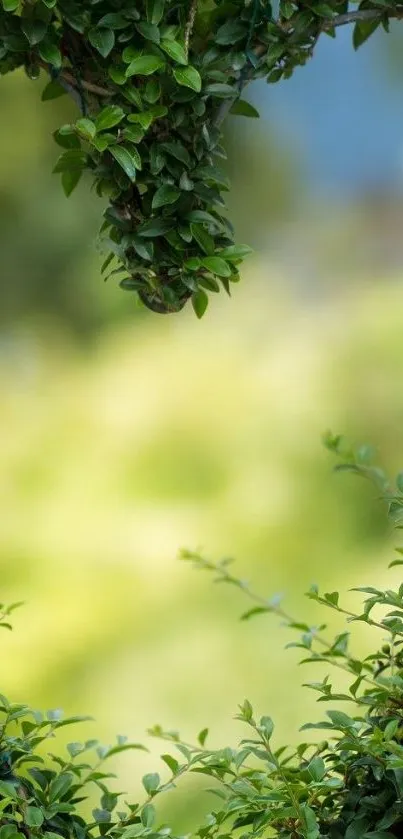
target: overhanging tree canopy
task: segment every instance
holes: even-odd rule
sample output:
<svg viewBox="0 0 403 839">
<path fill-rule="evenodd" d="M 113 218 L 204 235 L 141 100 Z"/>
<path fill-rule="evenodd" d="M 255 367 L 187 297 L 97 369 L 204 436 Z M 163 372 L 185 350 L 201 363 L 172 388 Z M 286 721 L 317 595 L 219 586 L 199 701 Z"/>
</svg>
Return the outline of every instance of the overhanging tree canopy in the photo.
<svg viewBox="0 0 403 839">
<path fill-rule="evenodd" d="M 138 293 L 144 304 L 158 313 L 178 312 L 190 297 L 197 315 L 202 317 L 208 302 L 206 291 L 230 290 L 239 277 L 238 268 L 250 248 L 234 244 L 233 229 L 225 213 L 223 194 L 230 186 L 218 162 L 226 155 L 221 143 L 221 126 L 228 113 L 257 117 L 256 109 L 242 99 L 242 90 L 254 79 L 265 78 L 272 83 L 291 76 L 296 66 L 307 63 L 321 34 L 334 35 L 338 26 L 353 24 L 353 47 L 358 48 L 380 25 L 387 30 L 391 19 L 403 18 L 403 4 L 384 0 L 309 2 L 250 0 L 106 0 L 0 0 L 0 74 L 22 67 L 33 80 L 44 70 L 51 77 L 42 97 L 46 101 L 68 91 L 82 112 L 75 123 L 61 126 L 54 138 L 63 151 L 55 167 L 69 196 L 85 171 L 90 171 L 97 194 L 109 200 L 101 230 L 103 247 L 109 251 L 102 270 L 124 275 L 120 286 Z"/>
</svg>

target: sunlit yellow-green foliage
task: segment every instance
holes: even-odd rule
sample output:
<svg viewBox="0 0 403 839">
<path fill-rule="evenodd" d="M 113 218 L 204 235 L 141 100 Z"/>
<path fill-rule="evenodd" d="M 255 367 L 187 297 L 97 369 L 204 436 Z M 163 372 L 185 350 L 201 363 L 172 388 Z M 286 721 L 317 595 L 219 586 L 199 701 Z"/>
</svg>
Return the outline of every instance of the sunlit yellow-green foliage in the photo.
<svg viewBox="0 0 403 839">
<path fill-rule="evenodd" d="M 222 745 L 243 734 L 232 718 L 244 696 L 276 719 L 279 741 L 296 739 L 298 725 L 321 714 L 309 693 L 298 690 L 300 682 L 316 678 L 317 674 L 296 669 L 297 652 L 282 650 L 289 636 L 268 617 L 244 624 L 236 620 L 245 606 L 239 592 L 217 586 L 175 559 L 179 547 L 202 548 L 216 558 L 228 553 L 237 557 L 239 574 L 250 579 L 264 595 L 284 591 L 290 609 L 307 620 L 323 619 L 301 595 L 314 580 L 327 590 L 383 580 L 389 549 L 385 519 L 368 486 L 331 473 L 332 461 L 319 442 L 327 427 L 378 446 L 382 461 L 396 470 L 403 437 L 402 339 L 403 290 L 392 278 L 353 282 L 315 302 L 296 295 L 274 266 L 251 260 L 233 300 L 215 300 L 207 317 L 198 324 L 191 312 L 172 317 L 136 316 L 131 298 L 100 282 L 97 261 L 91 250 L 99 209 L 83 192 L 67 203 L 47 172 L 55 152 L 46 132 L 60 117 L 37 107 L 20 76 L 4 87 L 0 200 L 4 321 L 1 334 L 0 482 L 1 488 L 0 561 L 2 600 L 25 599 L 28 605 L 15 616 L 16 632 L 2 639 L 2 692 L 39 707 L 62 707 L 69 713 L 92 713 L 98 720 L 83 731 L 110 741 L 119 732 L 141 741 L 147 725 L 178 726 L 189 741 L 207 724 L 214 742 Z M 85 323 L 102 324 L 109 305 L 115 319 L 85 349 L 61 325 L 76 308 Z M 127 758 L 119 764 L 123 788 L 138 790 L 140 772 L 155 767 L 159 748 L 152 743 L 152 756 Z M 39 147 L 26 156 L 23 132 L 29 124 L 37 133 Z M 23 274 L 30 266 L 35 306 L 21 306 L 21 293 L 30 294 L 31 284 Z M 52 268 L 58 275 L 57 294 L 52 296 Z M 14 96 L 21 94 L 26 105 L 23 116 Z"/>
<path fill-rule="evenodd" d="M 296 690 L 303 676 L 294 670 L 295 654 L 284 654 L 282 630 L 266 619 L 240 625 L 236 619 L 243 606 L 238 593 L 218 587 L 174 559 L 179 546 L 203 546 L 214 555 L 230 552 L 238 557 L 240 574 L 252 578 L 263 593 L 286 592 L 290 606 L 305 616 L 311 608 L 300 596 L 314 578 L 327 588 L 346 588 L 383 573 L 385 526 L 367 488 L 330 473 L 331 462 L 320 446 L 320 432 L 329 425 L 378 441 L 386 460 L 399 438 L 402 400 L 398 359 L 402 321 L 403 294 L 397 285 L 370 288 L 334 298 L 332 306 L 306 310 L 281 297 L 256 264 L 230 306 L 225 300 L 198 326 L 192 316 L 146 320 L 140 325 L 109 330 L 89 355 L 80 354 L 51 331 L 36 333 L 32 326 L 15 333 L 15 345 L 2 357 L 1 388 L 0 468 L 2 481 L 1 565 L 3 598 L 28 600 L 14 635 L 2 643 L 3 690 L 34 704 L 94 713 L 101 735 L 110 739 L 117 728 L 139 739 L 148 724 L 180 725 L 188 737 L 208 722 L 218 743 L 234 735 L 233 711 L 245 695 L 278 720 L 280 736 L 301 722 L 313 701 Z M 245 293 L 245 283 L 254 283 L 255 294 Z"/>
</svg>

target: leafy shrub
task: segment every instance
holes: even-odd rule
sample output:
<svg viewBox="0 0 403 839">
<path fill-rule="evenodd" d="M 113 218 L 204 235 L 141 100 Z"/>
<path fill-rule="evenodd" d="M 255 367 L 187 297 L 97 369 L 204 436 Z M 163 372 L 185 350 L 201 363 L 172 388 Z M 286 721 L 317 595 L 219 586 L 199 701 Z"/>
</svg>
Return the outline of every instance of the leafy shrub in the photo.
<svg viewBox="0 0 403 839">
<path fill-rule="evenodd" d="M 229 839 L 234 835 L 242 839 L 271 836 L 286 839 L 391 839 L 403 836 L 403 583 L 397 591 L 364 586 L 356 589 L 365 595 L 362 611 L 354 612 L 341 605 L 338 591 L 321 594 L 315 585 L 307 592 L 310 599 L 344 616 L 349 624 L 358 620 L 382 635 L 373 652 L 361 659 L 349 649 L 349 632 L 343 631 L 330 640 L 324 634 L 326 626 L 314 626 L 289 616 L 277 599 L 267 600 L 251 590 L 246 582 L 230 574 L 229 559 L 214 563 L 196 553 L 183 552 L 182 559 L 212 573 L 217 581 L 238 587 L 252 599 L 253 605 L 242 617 L 246 620 L 261 614 L 276 614 L 285 625 L 302 634 L 293 646 L 303 649 L 303 662 L 322 662 L 348 675 L 350 684 L 344 693 L 334 686 L 328 677 L 308 685 L 319 694 L 319 702 L 349 702 L 350 712 L 328 709 L 325 721 L 304 724 L 303 731 L 324 730 L 326 739 L 318 743 L 306 741 L 293 748 L 273 745 L 273 721 L 267 715 L 257 719 L 248 699 L 241 704 L 237 718 L 247 725 L 248 732 L 237 748 L 211 749 L 206 747 L 208 729 L 201 731 L 194 746 L 181 740 L 180 735 L 155 726 L 149 733 L 168 741 L 176 751 L 161 756 L 171 775 L 164 783 L 157 772 L 145 775 L 142 780 L 145 793 L 142 804 L 120 803 L 121 795 L 110 790 L 105 760 L 123 750 L 143 748 L 120 737 L 114 747 L 105 747 L 94 741 L 68 743 L 66 758 L 50 753 L 44 758 L 44 745 L 62 727 L 80 721 L 79 717 L 64 719 L 60 711 L 50 711 L 44 715 L 1 697 L 0 774 L 0 839 L 60 839 L 83 839 L 101 836 L 158 839 L 173 835 L 168 825 L 160 825 L 153 801 L 160 793 L 172 788 L 183 774 L 193 772 L 207 776 L 220 803 L 194 834 L 201 839 Z M 327 436 L 326 445 L 342 459 L 337 467 L 370 479 L 387 502 L 389 515 L 397 528 L 403 527 L 403 475 L 398 475 L 396 487 L 390 486 L 383 472 L 370 464 L 371 451 L 365 446 L 356 452 L 346 449 L 340 437 Z M 90 819 L 84 817 L 82 809 L 90 783 L 97 786 L 101 801 Z M 13 605 L 0 614 L 0 624 L 7 627 Z M 403 548 L 396 548 L 399 556 L 391 565 L 403 565 Z M 94 762 L 85 755 L 93 750 L 97 754 Z"/>
<path fill-rule="evenodd" d="M 229 4 L 196 0 L 88 0 L 0 0 L 0 75 L 22 66 L 33 80 L 44 70 L 51 77 L 42 97 L 47 101 L 67 91 L 77 103 L 82 114 L 74 124 L 65 125 L 55 132 L 55 140 L 64 150 L 54 169 L 61 174 L 64 190 L 69 196 L 85 171 L 90 171 L 97 194 L 109 200 L 102 227 L 103 245 L 109 252 L 102 270 L 113 264 L 111 274 L 125 274 L 120 286 L 138 294 L 145 305 L 159 313 L 179 311 L 190 297 L 197 315 L 202 317 L 208 302 L 206 291 L 218 292 L 222 285 L 228 294 L 239 277 L 238 268 L 249 248 L 234 245 L 232 227 L 226 216 L 223 194 L 230 186 L 217 161 L 226 156 L 221 143 L 221 126 L 228 112 L 249 117 L 258 117 L 256 110 L 240 97 L 247 84 L 261 77 L 272 83 L 289 77 L 296 66 L 306 64 L 322 32 L 333 36 L 338 26 L 354 23 L 354 47 L 361 45 L 381 24 L 387 30 L 390 19 L 403 17 L 402 4 L 387 0 L 308 2 L 253 0 L 233 0 Z"/>
</svg>

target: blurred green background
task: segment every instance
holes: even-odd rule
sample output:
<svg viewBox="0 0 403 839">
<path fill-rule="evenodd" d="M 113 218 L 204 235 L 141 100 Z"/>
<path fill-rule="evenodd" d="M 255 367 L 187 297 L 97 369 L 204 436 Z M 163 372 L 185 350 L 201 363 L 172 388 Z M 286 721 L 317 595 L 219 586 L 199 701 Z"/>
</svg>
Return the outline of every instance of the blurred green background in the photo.
<svg viewBox="0 0 403 839">
<path fill-rule="evenodd" d="M 234 185 L 229 202 L 240 240 L 256 247 L 232 300 L 213 298 L 207 316 L 199 324 L 191 311 L 164 318 L 136 308 L 133 298 L 100 278 L 101 257 L 94 247 L 102 206 L 84 184 L 67 202 L 51 169 L 58 155 L 50 133 L 75 112 L 66 100 L 40 105 L 41 81 L 32 84 L 19 73 L 1 80 L 0 185 L 0 387 L 0 567 L 3 601 L 23 599 L 28 605 L 15 617 L 16 631 L 2 640 L 2 692 L 38 707 L 63 707 L 67 713 L 92 713 L 98 721 L 73 737 L 96 734 L 110 743 L 119 732 L 146 743 L 145 728 L 158 722 L 192 740 L 203 726 L 211 727 L 211 744 L 227 745 L 244 735 L 233 716 L 244 697 L 277 721 L 278 742 L 297 739 L 298 726 L 321 715 L 309 693 L 298 686 L 318 675 L 296 669 L 297 652 L 284 653 L 285 631 L 267 617 L 244 625 L 237 620 L 246 605 L 238 591 L 217 586 L 176 559 L 179 547 L 202 548 L 211 556 L 236 555 L 238 572 L 266 596 L 282 591 L 296 616 L 314 621 L 317 613 L 302 595 L 313 580 L 327 590 L 394 579 L 385 567 L 394 541 L 371 489 L 346 477 L 331 475 L 332 459 L 321 447 L 320 434 L 329 427 L 376 446 L 389 469 L 402 467 L 403 202 L 401 193 L 403 120 L 398 60 L 389 62 L 386 38 L 380 38 L 354 57 L 345 32 L 333 42 L 325 41 L 310 66 L 274 90 L 258 83 L 250 95 L 263 111 L 260 124 L 233 120 L 228 129 L 229 168 Z M 158 754 L 167 750 L 151 740 L 151 754 L 123 758 L 116 764 L 122 787 L 136 794 L 142 772 L 158 768 Z M 197 813 L 197 781 L 183 785 L 166 812 L 186 830 Z M 394 55 L 399 55 L 399 34 L 394 33 Z M 370 643 L 360 629 L 357 644 Z"/>
</svg>

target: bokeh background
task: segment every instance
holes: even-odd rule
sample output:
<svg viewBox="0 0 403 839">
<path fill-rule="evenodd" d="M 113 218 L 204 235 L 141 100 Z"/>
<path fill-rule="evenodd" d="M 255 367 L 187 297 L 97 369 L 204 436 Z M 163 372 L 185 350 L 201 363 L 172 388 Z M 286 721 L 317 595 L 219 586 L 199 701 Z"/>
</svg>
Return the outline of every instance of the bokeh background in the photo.
<svg viewBox="0 0 403 839">
<path fill-rule="evenodd" d="M 51 169 L 58 154 L 50 132 L 75 113 L 66 100 L 40 104 L 41 80 L 33 84 L 18 72 L 0 83 L 0 391 L 0 565 L 2 601 L 25 599 L 26 607 L 15 616 L 16 632 L 2 639 L 2 692 L 41 708 L 63 707 L 67 713 L 92 713 L 98 722 L 85 725 L 80 736 L 95 735 L 110 743 L 118 732 L 147 743 L 152 752 L 115 761 L 122 788 L 136 796 L 142 772 L 160 768 L 158 754 L 166 750 L 143 733 L 153 723 L 180 730 L 192 742 L 200 728 L 210 726 L 211 744 L 228 745 L 245 734 L 232 718 L 244 697 L 276 720 L 278 742 L 297 739 L 299 725 L 322 714 L 300 683 L 318 676 L 297 669 L 298 654 L 282 650 L 288 634 L 270 617 L 244 624 L 237 621 L 246 604 L 237 590 L 218 586 L 176 559 L 179 547 L 203 548 L 210 557 L 236 556 L 238 572 L 265 595 L 284 592 L 289 609 L 302 618 L 316 620 L 316 613 L 302 595 L 313 580 L 326 590 L 394 579 L 386 567 L 394 542 L 370 487 L 332 473 L 332 460 L 320 444 L 327 427 L 376 446 L 381 461 L 393 471 L 403 465 L 403 131 L 401 38 L 398 28 L 353 53 L 348 30 L 322 40 L 311 63 L 289 81 L 271 87 L 258 83 L 247 93 L 261 111 L 261 122 L 233 118 L 227 130 L 232 191 L 229 202 L 239 238 L 256 248 L 231 299 L 214 299 L 204 320 L 198 323 L 191 311 L 165 318 L 143 311 L 111 281 L 103 284 L 95 242 L 102 206 L 84 184 L 67 202 Z M 177 826 L 188 830 L 209 799 L 200 799 L 196 780 L 185 782 L 164 807 Z M 360 631 L 356 643 L 363 648 L 370 640 Z"/>
</svg>

